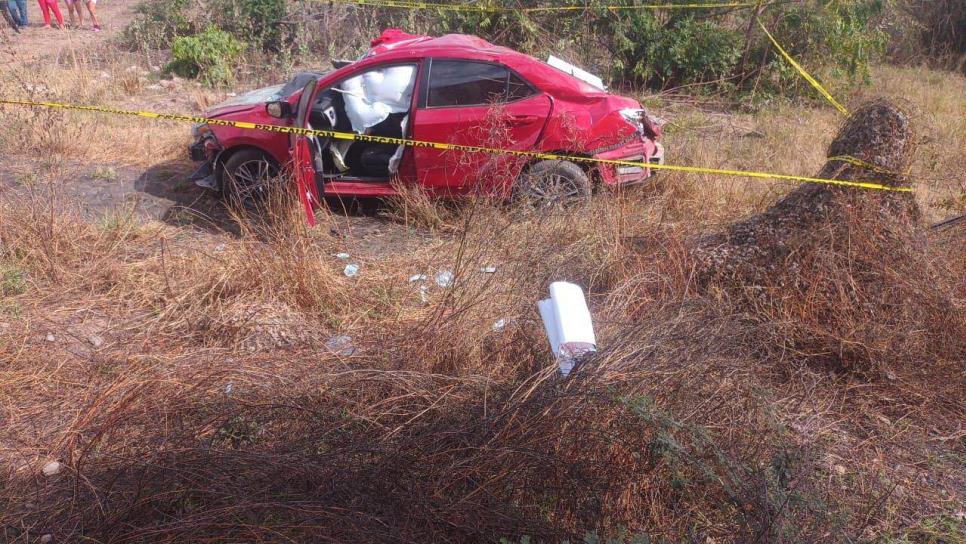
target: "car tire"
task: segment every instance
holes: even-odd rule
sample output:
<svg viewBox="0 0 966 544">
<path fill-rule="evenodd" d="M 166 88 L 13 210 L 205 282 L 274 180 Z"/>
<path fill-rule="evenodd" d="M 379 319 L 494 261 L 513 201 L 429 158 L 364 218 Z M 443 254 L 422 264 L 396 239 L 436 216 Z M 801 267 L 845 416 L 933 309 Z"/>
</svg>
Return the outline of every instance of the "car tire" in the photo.
<svg viewBox="0 0 966 544">
<path fill-rule="evenodd" d="M 223 168 L 222 187 L 224 194 L 247 207 L 254 207 L 265 201 L 275 187 L 279 178 L 280 170 L 274 160 L 262 151 L 255 149 L 243 149 L 232 154 L 224 163 Z"/>
<path fill-rule="evenodd" d="M 514 201 L 529 208 L 540 209 L 565 207 L 585 201 L 591 197 L 593 186 L 588 173 L 575 163 L 563 160 L 543 160 L 532 165 L 522 173 L 515 185 L 513 193 Z"/>
</svg>

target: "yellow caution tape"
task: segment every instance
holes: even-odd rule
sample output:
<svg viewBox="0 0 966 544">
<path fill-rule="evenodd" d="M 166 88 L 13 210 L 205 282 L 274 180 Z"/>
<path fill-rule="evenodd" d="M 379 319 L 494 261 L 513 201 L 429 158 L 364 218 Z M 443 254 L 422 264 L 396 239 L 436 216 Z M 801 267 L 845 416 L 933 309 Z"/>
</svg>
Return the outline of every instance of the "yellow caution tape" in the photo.
<svg viewBox="0 0 966 544">
<path fill-rule="evenodd" d="M 849 111 L 841 104 L 812 76 L 797 62 L 784 49 L 767 29 L 759 19 L 758 24 L 770 40 L 774 46 L 789 63 L 817 90 L 834 106 L 844 115 L 849 115 Z"/>
<path fill-rule="evenodd" d="M 399 138 L 274 125 L 176 114 L 166 114 L 144 111 L 126 110 L 107 107 L 6 99 L 0 98 L 0 104 L 87 111 L 183 122 L 202 123 L 217 126 L 226 126 L 280 133 L 407 146 L 417 148 L 429 148 L 442 150 L 515 156 L 548 160 L 562 160 L 587 164 L 603 164 L 619 166 L 632 166 L 652 169 L 690 173 L 732 176 L 759 179 L 793 181 L 896 192 L 913 192 L 912 187 L 898 187 L 876 182 L 850 181 L 752 171 L 661 164 L 638 161 L 619 160 L 518 150 L 510 150 Z"/>
<path fill-rule="evenodd" d="M 756 6 L 755 2 L 698 2 L 671 4 L 609 5 L 596 7 L 584 6 L 551 6 L 524 8 L 470 4 L 448 4 L 410 0 L 314 0 L 320 2 L 367 6 L 412 9 L 433 9 L 453 11 L 494 13 L 513 12 L 533 13 L 538 12 L 584 11 L 590 9 L 623 10 L 630 10 L 689 9 L 741 8 Z"/>
</svg>

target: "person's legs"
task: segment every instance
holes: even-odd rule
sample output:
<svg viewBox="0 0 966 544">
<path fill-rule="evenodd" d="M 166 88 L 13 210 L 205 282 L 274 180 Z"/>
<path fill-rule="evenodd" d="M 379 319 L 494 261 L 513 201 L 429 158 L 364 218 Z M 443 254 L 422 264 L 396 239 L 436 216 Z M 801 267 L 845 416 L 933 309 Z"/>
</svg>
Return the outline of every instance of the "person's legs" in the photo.
<svg viewBox="0 0 966 544">
<path fill-rule="evenodd" d="M 58 23 L 59 27 L 63 28 L 64 24 L 64 20 L 59 7 L 59 0 L 47 0 L 49 5 L 55 16 Z"/>
<path fill-rule="evenodd" d="M 50 25 L 50 15 L 47 0 L 38 0 L 43 18 L 44 18 L 44 27 L 49 29 Z"/>
<path fill-rule="evenodd" d="M 101 30 L 96 14 L 96 0 L 88 0 L 86 4 L 91 17 L 93 31 L 97 32 Z M 80 1 L 76 0 L 74 1 Z"/>
<path fill-rule="evenodd" d="M 79 27 L 83 25 L 83 14 L 81 9 L 80 0 L 66 0 L 69 14 L 69 18 L 73 26 L 75 22 L 75 13 L 76 15 L 77 23 Z"/>
<path fill-rule="evenodd" d="M 11 0 L 11 6 L 15 6 L 18 13 L 18 20 L 21 27 L 26 27 L 28 24 L 28 14 L 27 9 L 26 0 Z"/>
<path fill-rule="evenodd" d="M 15 12 L 16 8 L 14 0 L 10 0 L 7 2 L 0 0 L 0 11 L 4 11 L 4 17 L 8 18 L 8 22 L 12 22 L 12 27 L 16 30 L 20 25 L 19 15 Z"/>
</svg>

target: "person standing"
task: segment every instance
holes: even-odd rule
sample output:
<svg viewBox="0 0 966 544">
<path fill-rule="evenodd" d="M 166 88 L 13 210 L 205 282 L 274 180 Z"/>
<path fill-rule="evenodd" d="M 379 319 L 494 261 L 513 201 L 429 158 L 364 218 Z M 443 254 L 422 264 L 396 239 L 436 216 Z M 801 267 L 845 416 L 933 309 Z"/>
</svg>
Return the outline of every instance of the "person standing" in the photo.
<svg viewBox="0 0 966 544">
<path fill-rule="evenodd" d="M 92 25 L 92 30 L 95 32 L 100 32 L 101 28 L 97 19 L 96 12 L 96 0 L 66 0 L 71 23 L 73 26 L 75 18 L 75 12 L 80 27 L 83 26 L 83 16 L 80 5 L 85 4 L 88 11 L 91 17 Z"/>
<path fill-rule="evenodd" d="M 95 32 L 101 32 L 101 27 L 98 21 L 96 13 L 96 4 L 97 0 L 87 0 L 86 5 L 87 9 L 90 14 L 92 22 L 92 30 Z"/>
<path fill-rule="evenodd" d="M 9 0 L 9 10 L 14 20 L 21 29 L 28 25 L 28 20 L 26 0 Z"/>
<path fill-rule="evenodd" d="M 38 0 L 45 23 L 43 28 L 50 28 L 51 24 L 50 12 L 52 11 L 56 19 L 59 28 L 63 28 L 64 24 L 64 20 L 59 8 L 58 0 Z"/>
<path fill-rule="evenodd" d="M 65 0 L 69 18 L 69 28 L 78 28 L 83 25 L 83 16 L 81 12 L 80 0 Z"/>
<path fill-rule="evenodd" d="M 0 2 L 0 14 L 2 17 L 16 33 L 20 32 L 18 23 L 10 13 L 10 7 L 8 3 L 4 2 Z M 6 36 L 0 33 L 0 36 L 3 36 L 4 40 L 6 40 Z"/>
</svg>

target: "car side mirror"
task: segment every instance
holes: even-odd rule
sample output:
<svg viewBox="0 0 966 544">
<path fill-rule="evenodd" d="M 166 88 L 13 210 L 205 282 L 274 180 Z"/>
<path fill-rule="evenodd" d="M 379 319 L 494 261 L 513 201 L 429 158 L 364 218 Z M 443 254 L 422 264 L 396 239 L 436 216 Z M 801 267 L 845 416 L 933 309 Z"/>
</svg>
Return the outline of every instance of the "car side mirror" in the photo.
<svg viewBox="0 0 966 544">
<path fill-rule="evenodd" d="M 287 119 L 293 117 L 293 109 L 290 103 L 283 101 L 274 101 L 266 103 L 266 113 L 273 118 L 282 119 Z"/>
</svg>

